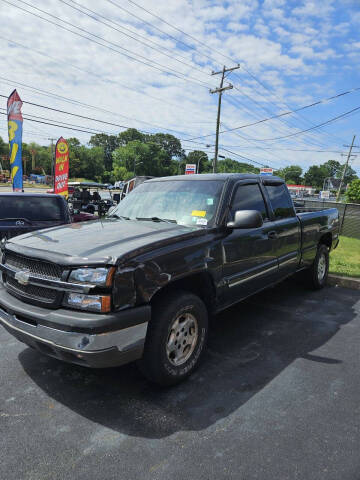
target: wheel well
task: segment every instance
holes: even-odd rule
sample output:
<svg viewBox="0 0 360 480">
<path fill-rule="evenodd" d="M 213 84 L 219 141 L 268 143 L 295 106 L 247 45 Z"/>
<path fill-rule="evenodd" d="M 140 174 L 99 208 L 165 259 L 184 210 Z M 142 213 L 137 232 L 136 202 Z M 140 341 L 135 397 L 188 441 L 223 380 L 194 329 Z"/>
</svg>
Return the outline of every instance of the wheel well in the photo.
<svg viewBox="0 0 360 480">
<path fill-rule="evenodd" d="M 190 292 L 200 297 L 206 306 L 209 313 L 213 312 L 215 308 L 216 289 L 212 278 L 210 274 L 205 272 L 199 272 L 201 273 L 194 274 L 169 283 L 153 295 L 150 303 L 152 304 L 159 299 L 159 297 L 166 295 L 173 291 L 180 290 Z"/>
<path fill-rule="evenodd" d="M 319 244 L 323 244 L 327 246 L 330 249 L 332 245 L 332 235 L 331 233 L 327 233 L 320 238 L 319 243 Z"/>
</svg>

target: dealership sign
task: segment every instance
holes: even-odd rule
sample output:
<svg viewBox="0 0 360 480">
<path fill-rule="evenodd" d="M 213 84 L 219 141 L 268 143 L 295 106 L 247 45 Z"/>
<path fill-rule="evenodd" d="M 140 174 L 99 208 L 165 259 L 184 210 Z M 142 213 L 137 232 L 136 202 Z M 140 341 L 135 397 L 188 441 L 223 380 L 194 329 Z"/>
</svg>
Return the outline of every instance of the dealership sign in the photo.
<svg viewBox="0 0 360 480">
<path fill-rule="evenodd" d="M 68 187 L 69 165 L 69 153 L 68 146 L 66 140 L 62 137 L 60 137 L 56 144 L 55 155 L 55 166 L 54 189 L 54 193 L 62 195 L 66 198 L 68 197 Z"/>
<path fill-rule="evenodd" d="M 260 175 L 273 175 L 273 169 L 271 168 L 260 168 Z"/>
<path fill-rule="evenodd" d="M 185 173 L 186 175 L 191 174 L 196 174 L 196 164 L 186 164 L 185 171 Z"/>
</svg>

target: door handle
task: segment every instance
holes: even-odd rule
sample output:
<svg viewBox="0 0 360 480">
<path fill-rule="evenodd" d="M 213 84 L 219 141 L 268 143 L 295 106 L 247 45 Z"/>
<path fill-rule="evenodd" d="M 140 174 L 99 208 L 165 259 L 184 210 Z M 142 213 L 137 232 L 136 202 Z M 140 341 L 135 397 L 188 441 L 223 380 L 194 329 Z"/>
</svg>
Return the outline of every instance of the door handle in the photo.
<svg viewBox="0 0 360 480">
<path fill-rule="evenodd" d="M 278 236 L 276 231 L 270 231 L 269 233 L 268 231 L 268 235 L 267 233 L 269 239 L 276 239 Z"/>
</svg>

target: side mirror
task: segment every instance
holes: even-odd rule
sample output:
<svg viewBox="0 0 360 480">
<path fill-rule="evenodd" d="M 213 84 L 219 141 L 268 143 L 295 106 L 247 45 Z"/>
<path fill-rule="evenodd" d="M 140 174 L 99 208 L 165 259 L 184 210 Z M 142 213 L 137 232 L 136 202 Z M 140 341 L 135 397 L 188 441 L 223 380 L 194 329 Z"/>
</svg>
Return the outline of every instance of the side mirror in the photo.
<svg viewBox="0 0 360 480">
<path fill-rule="evenodd" d="M 234 216 L 234 220 L 227 223 L 227 227 L 233 229 L 243 229 L 258 228 L 263 225 L 263 220 L 262 216 L 259 211 L 255 210 L 240 210 L 235 212 Z"/>
</svg>

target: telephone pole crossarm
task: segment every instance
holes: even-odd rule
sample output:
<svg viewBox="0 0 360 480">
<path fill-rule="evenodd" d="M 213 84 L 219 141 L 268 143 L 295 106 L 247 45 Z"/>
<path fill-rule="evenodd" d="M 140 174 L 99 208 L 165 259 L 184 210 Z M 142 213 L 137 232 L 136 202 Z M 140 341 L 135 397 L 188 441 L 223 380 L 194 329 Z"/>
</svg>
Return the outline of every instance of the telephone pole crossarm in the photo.
<svg viewBox="0 0 360 480">
<path fill-rule="evenodd" d="M 233 89 L 233 85 L 231 84 L 228 85 L 228 86 L 220 88 L 213 89 L 213 90 L 211 89 L 209 90 L 211 94 L 218 93 L 220 93 L 226 90 Z"/>
<path fill-rule="evenodd" d="M 211 74 L 212 75 L 222 74 L 224 70 L 224 73 L 232 71 L 237 69 L 240 68 L 240 64 L 237 65 L 237 66 L 230 68 L 227 69 L 225 66 L 224 69 L 220 71 L 216 72 L 213 71 Z"/>
</svg>

